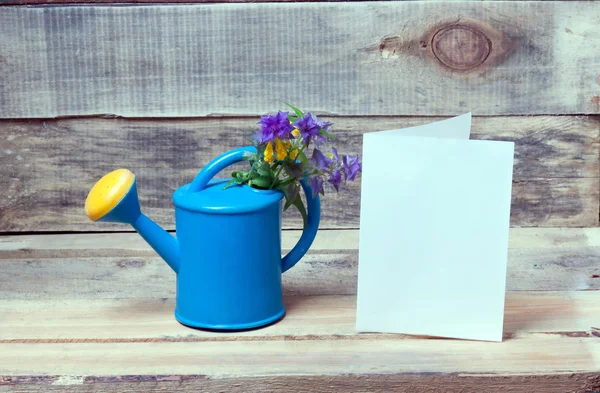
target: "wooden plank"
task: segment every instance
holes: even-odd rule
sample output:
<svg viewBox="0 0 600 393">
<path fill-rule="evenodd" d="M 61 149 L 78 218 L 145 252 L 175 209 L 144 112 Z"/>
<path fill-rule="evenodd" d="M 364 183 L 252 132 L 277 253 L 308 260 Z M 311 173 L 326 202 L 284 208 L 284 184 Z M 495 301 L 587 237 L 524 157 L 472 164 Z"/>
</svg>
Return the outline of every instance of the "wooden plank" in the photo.
<svg viewBox="0 0 600 393">
<path fill-rule="evenodd" d="M 187 328 L 179 324 L 173 317 L 175 299 L 108 299 L 91 302 L 87 299 L 37 301 L 17 300 L 0 300 L 0 319 L 3 328 L 0 332 L 0 343 L 4 343 L 147 342 L 243 341 L 262 340 L 308 340 L 323 339 L 373 340 L 394 337 L 398 335 L 355 334 L 356 296 L 295 296 L 285 298 L 287 314 L 283 321 L 263 329 L 232 334 L 211 332 Z M 520 334 L 541 332 L 552 333 L 587 334 L 597 322 L 600 311 L 600 291 L 578 292 L 507 292 L 505 309 L 504 336 L 510 338 Z"/>
<path fill-rule="evenodd" d="M 3 329 L 0 333 L 0 349 L 4 355 L 0 360 L 0 391 L 6 387 L 23 391 L 51 391 L 55 388 L 70 389 L 65 391 L 102 391 L 106 389 L 124 389 L 137 382 L 131 391 L 171 391 L 168 382 L 178 381 L 180 386 L 203 388 L 218 386 L 227 391 L 243 385 L 246 391 L 273 383 L 287 387 L 285 391 L 341 391 L 345 381 L 355 378 L 371 381 L 367 386 L 381 386 L 382 391 L 391 391 L 410 382 L 430 387 L 448 380 L 452 389 L 467 386 L 489 386 L 499 390 L 498 377 L 514 389 L 545 386 L 548 379 L 561 386 L 561 375 L 569 375 L 570 389 L 598 386 L 597 371 L 600 347 L 588 328 L 598 311 L 599 292 L 509 293 L 507 297 L 504 340 L 502 344 L 439 339 L 391 334 L 354 334 L 355 298 L 351 296 L 292 297 L 286 299 L 288 314 L 284 320 L 267 328 L 243 333 L 211 333 L 183 327 L 172 319 L 172 300 L 113 300 L 94 302 L 83 300 L 52 302 L 0 301 L 0 313 Z M 287 378 L 299 374 L 316 385 L 308 387 Z M 397 383 L 392 390 L 384 390 L 392 381 Z M 49 359 L 62 359 L 57 365 Z M 218 353 L 219 362 L 213 362 Z"/>
<path fill-rule="evenodd" d="M 176 188 L 191 181 L 200 168 L 217 155 L 247 143 L 248 127 L 255 125 L 257 118 L 226 119 L 156 120 L 90 119 L 11 121 L 0 122 L 0 165 L 5 176 L 0 177 L 0 187 L 7 197 L 0 199 L 0 232 L 39 231 L 96 231 L 129 230 L 125 225 L 89 222 L 83 211 L 83 204 L 89 189 L 100 176 L 118 167 L 128 167 L 136 173 L 142 206 L 149 216 L 168 229 L 175 229 L 171 195 Z M 537 116 L 533 117 L 481 117 L 473 119 L 473 139 L 512 140 L 516 145 L 511 225 L 518 226 L 597 226 L 599 214 L 599 188 L 598 135 L 600 131 L 600 119 L 596 117 Z M 391 118 L 328 118 L 335 123 L 339 151 L 353 153 L 362 153 L 362 133 L 413 126 L 435 121 L 441 118 Z M 360 185 L 360 181 L 347 185 L 339 195 L 329 194 L 323 200 L 321 228 L 357 228 L 359 223 Z M 300 228 L 300 216 L 286 213 L 285 228 Z"/>
<path fill-rule="evenodd" d="M 217 114 L 258 114 L 277 109 L 278 99 L 284 99 L 313 112 L 343 115 L 453 115 L 471 110 L 477 115 L 542 114 L 600 114 L 600 88 L 598 78 L 600 42 L 596 31 L 600 3 L 584 1 L 554 2 L 444 2 L 381 2 L 282 4 L 242 4 L 99 7 L 0 7 L 0 49 L 3 78 L 0 88 L 0 118 L 20 118 L 112 114 L 130 117 L 175 116 L 205 116 Z"/>
<path fill-rule="evenodd" d="M 76 343 L 66 344 L 20 343 L 0 344 L 0 375 L 10 376 L 23 375 L 69 375 L 73 376 L 98 375 L 102 376 L 135 375 L 203 375 L 209 378 L 246 377 L 269 375 L 308 375 L 438 373 L 483 373 L 495 375 L 542 375 L 554 373 L 576 373 L 597 372 L 600 368 L 598 361 L 600 346 L 596 337 L 570 337 L 562 335 L 525 334 L 500 343 L 478 342 L 455 340 L 394 339 L 374 340 L 300 340 L 209 342 L 108 343 Z"/>
<path fill-rule="evenodd" d="M 175 296 L 175 276 L 168 266 L 135 234 L 99 234 L 95 235 L 79 235 L 15 236 L 0 237 L 0 299 L 12 300 L 87 299 L 141 298 L 171 298 Z M 600 269 L 597 262 L 600 257 L 600 228 L 586 229 L 524 229 L 512 228 L 510 237 L 507 290 L 600 290 Z M 285 295 L 356 295 L 359 230 L 345 231 L 320 231 L 314 246 L 301 262 L 283 276 Z M 283 248 L 289 250 L 298 238 L 300 231 L 284 231 L 283 236 Z"/>
<path fill-rule="evenodd" d="M 280 3 L 293 2 L 301 2 L 306 3 L 317 2 L 337 2 L 344 1 L 357 2 L 363 0 L 277 0 L 192 0 L 131 0 L 127 1 L 123 0 L 0 0 L 0 6 L 5 5 L 28 5 L 41 4 L 45 5 L 52 4 L 105 4 L 119 4 L 123 3 L 127 4 L 162 3 L 160 4 L 177 3 L 184 3 L 188 4 L 192 3 L 251 3 L 274 2 Z M 489 0 L 462 0 L 465 1 L 491 1 Z M 530 1 L 528 0 L 506 0 L 509 1 Z M 391 0 L 371 0 L 374 1 L 393 1 Z M 560 0 L 563 1 L 577 1 L 575 0 Z M 415 1 L 413 0 L 399 0 L 402 1 Z"/>
<path fill-rule="evenodd" d="M 117 4 L 124 3 L 129 4 L 133 3 L 137 4 L 144 3 L 159 3 L 163 4 L 168 3 L 240 3 L 282 2 L 297 2 L 298 0 L 226 0 L 154 0 L 134 0 L 130 1 L 120 0 L 0 0 L 0 6 L 5 5 L 25 5 L 42 4 L 46 5 L 51 4 L 70 4 L 74 3 L 79 4 Z M 320 2 L 337 2 L 342 0 L 301 0 L 307 3 L 319 1 Z M 345 1 L 362 1 L 360 0 L 343 0 Z M 373 0 L 376 1 L 392 1 L 390 0 Z M 525 0 L 513 0 L 516 1 L 527 1 Z M 569 2 L 574 0 L 565 0 Z M 407 2 L 411 0 L 403 0 Z"/>
<path fill-rule="evenodd" d="M 36 302 L 2 300 L 0 304 L 0 320 L 4 329 L 0 333 L 0 392 L 106 392 L 115 390 L 137 392 L 229 391 L 252 392 L 266 391 L 311 392 L 365 391 L 376 392 L 428 392 L 442 389 L 446 392 L 520 392 L 541 391 L 553 393 L 595 391 L 600 385 L 600 345 L 588 329 L 598 311 L 599 292 L 509 293 L 507 297 L 504 343 L 496 343 L 432 339 L 421 337 L 387 334 L 355 334 L 353 330 L 355 297 L 349 296 L 292 297 L 286 299 L 288 314 L 283 321 L 267 328 L 243 333 L 210 333 L 182 327 L 171 318 L 172 300 L 113 300 L 94 302 L 83 300 Z"/>
<path fill-rule="evenodd" d="M 53 392 L 64 393 L 105 393 L 117 390 L 133 393 L 164 392 L 176 393 L 201 391 L 206 392 L 256 393 L 280 391 L 294 393 L 370 392 L 368 393 L 427 393 L 441 391 L 448 393 L 528 393 L 533 392 L 556 393 L 572 392 L 577 393 L 600 391 L 600 376 L 596 373 L 558 374 L 552 375 L 525 376 L 513 375 L 509 377 L 472 374 L 465 375 L 460 373 L 412 374 L 396 374 L 324 376 L 266 376 L 251 378 L 227 378 L 211 379 L 201 375 L 193 376 L 171 375 L 89 376 L 74 377 L 64 376 L 34 376 L 0 377 L 0 392 L 14 392 L 49 393 Z"/>
</svg>

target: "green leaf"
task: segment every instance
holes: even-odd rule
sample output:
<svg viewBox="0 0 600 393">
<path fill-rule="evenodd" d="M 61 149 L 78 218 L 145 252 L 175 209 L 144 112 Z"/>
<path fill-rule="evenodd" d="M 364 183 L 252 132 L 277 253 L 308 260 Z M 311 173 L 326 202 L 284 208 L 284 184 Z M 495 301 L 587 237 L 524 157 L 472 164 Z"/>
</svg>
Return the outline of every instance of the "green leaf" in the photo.
<svg viewBox="0 0 600 393">
<path fill-rule="evenodd" d="M 267 163 L 263 163 L 258 165 L 256 171 L 260 176 L 265 177 L 270 177 L 271 175 L 271 171 L 270 167 Z"/>
<path fill-rule="evenodd" d="M 241 171 L 236 171 L 232 172 L 232 176 L 237 179 L 247 179 L 248 177 L 249 171 L 243 170 L 239 170 Z"/>
<path fill-rule="evenodd" d="M 235 178 L 231 180 L 224 186 L 223 190 L 224 189 L 226 189 L 230 187 L 235 183 L 239 184 L 240 183 L 238 179 Z"/>
<path fill-rule="evenodd" d="M 293 199 L 289 198 L 287 193 L 285 193 L 286 197 L 286 202 L 284 206 L 283 211 L 284 212 L 292 205 L 294 201 Z"/>
<path fill-rule="evenodd" d="M 256 171 L 255 165 L 253 163 L 250 168 L 250 170 L 247 176 L 247 180 L 248 179 L 252 178 Z"/>
<path fill-rule="evenodd" d="M 298 118 L 297 116 L 290 114 L 288 116 L 288 120 L 292 123 L 296 121 Z"/>
<path fill-rule="evenodd" d="M 329 138 L 334 139 L 334 136 L 329 133 L 323 129 L 321 128 L 319 132 L 320 132 L 320 134 Z"/>
<path fill-rule="evenodd" d="M 308 164 L 308 160 L 306 154 L 303 152 L 301 152 L 297 157 L 303 165 L 303 166 L 307 166 Z"/>
<path fill-rule="evenodd" d="M 299 109 L 295 107 L 284 101 L 281 102 L 283 103 L 292 109 L 295 113 L 298 118 L 300 118 L 304 116 L 304 113 Z"/>
<path fill-rule="evenodd" d="M 280 186 L 287 186 L 297 181 L 298 180 L 294 177 L 290 177 L 280 182 Z"/>
<path fill-rule="evenodd" d="M 306 226 L 307 214 L 306 210 L 301 198 L 301 195 L 298 193 L 296 197 L 292 203 L 298 210 L 302 216 L 303 220 L 303 227 L 305 227 Z"/>
<path fill-rule="evenodd" d="M 286 198 L 286 202 L 284 206 L 283 211 L 285 211 L 293 204 L 295 200 L 298 195 L 299 191 L 297 183 L 293 183 L 284 188 L 284 194 Z"/>
<path fill-rule="evenodd" d="M 272 182 L 272 179 L 268 177 L 262 177 L 262 176 L 250 180 L 248 185 L 255 186 L 256 186 L 260 188 L 267 189 L 269 188 Z"/>
</svg>

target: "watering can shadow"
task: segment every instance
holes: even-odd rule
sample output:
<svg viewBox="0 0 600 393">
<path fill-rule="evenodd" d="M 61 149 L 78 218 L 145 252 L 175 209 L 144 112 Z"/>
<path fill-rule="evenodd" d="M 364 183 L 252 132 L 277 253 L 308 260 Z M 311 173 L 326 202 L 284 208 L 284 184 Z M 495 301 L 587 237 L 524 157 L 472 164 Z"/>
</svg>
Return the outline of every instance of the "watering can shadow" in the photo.
<svg viewBox="0 0 600 393">
<path fill-rule="evenodd" d="M 135 175 L 126 169 L 119 169 L 106 175 L 93 186 L 86 200 L 85 209 L 89 218 L 94 221 L 114 222 L 130 224 L 168 264 L 177 275 L 177 294 L 175 316 L 180 323 L 195 328 L 223 331 L 237 331 L 266 326 L 283 318 L 285 311 L 282 296 L 281 274 L 295 265 L 309 249 L 317 233 L 320 219 L 320 196 L 312 197 L 312 190 L 305 180 L 300 181 L 307 199 L 307 218 L 304 230 L 297 244 L 285 257 L 281 258 L 281 220 L 283 193 L 277 190 L 261 190 L 242 184 L 223 189 L 229 179 L 213 179 L 223 168 L 243 160 L 244 152 L 256 152 L 255 147 L 243 147 L 226 153 L 214 159 L 201 170 L 192 182 L 177 189 L 173 195 L 175 208 L 176 238 L 140 212 Z"/>
</svg>

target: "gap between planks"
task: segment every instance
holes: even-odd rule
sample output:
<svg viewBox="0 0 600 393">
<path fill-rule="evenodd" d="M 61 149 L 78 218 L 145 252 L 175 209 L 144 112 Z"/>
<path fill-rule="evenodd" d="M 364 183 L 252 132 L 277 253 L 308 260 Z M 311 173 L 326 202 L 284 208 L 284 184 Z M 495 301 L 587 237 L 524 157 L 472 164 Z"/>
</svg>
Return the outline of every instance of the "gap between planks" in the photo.
<svg viewBox="0 0 600 393">
<path fill-rule="evenodd" d="M 108 250 L 153 252 L 148 244 L 136 232 L 121 232 L 115 233 L 99 232 L 97 233 L 40 234 L 15 234 L 0 236 L 0 259 L 12 258 L 22 256 L 32 257 L 32 252 L 41 251 L 76 250 L 95 250 L 98 256 L 102 256 Z M 591 228 L 510 228 L 509 249 L 548 248 L 585 247 L 600 247 L 600 226 Z M 311 247 L 312 251 L 333 250 L 358 250 L 360 229 L 327 229 L 319 231 Z M 282 230 L 282 250 L 289 250 L 296 244 L 302 234 L 302 230 Z"/>
</svg>

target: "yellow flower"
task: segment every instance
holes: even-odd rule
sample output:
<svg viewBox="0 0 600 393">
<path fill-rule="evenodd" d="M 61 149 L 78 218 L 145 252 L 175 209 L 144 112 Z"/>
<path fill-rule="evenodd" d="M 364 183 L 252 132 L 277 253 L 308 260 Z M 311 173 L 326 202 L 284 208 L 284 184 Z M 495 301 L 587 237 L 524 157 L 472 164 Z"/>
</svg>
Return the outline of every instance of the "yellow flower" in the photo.
<svg viewBox="0 0 600 393">
<path fill-rule="evenodd" d="M 295 149 L 289 152 L 289 157 L 294 160 L 295 159 L 297 158 L 299 151 L 298 153 L 298 148 L 295 148 Z M 292 145 L 290 141 L 283 141 L 283 144 L 287 152 L 288 151 L 289 151 Z"/>
<path fill-rule="evenodd" d="M 278 161 L 284 160 L 287 154 L 287 152 L 286 148 L 281 140 L 277 138 L 276 141 L 276 145 L 275 149 L 276 153 L 276 157 Z"/>
<path fill-rule="evenodd" d="M 271 163 L 274 162 L 274 154 L 273 149 L 272 142 L 268 142 L 264 152 L 264 161 L 267 162 Z"/>
<path fill-rule="evenodd" d="M 301 136 L 301 133 L 299 129 L 298 128 L 294 128 L 292 132 L 292 135 L 296 138 Z"/>
</svg>

